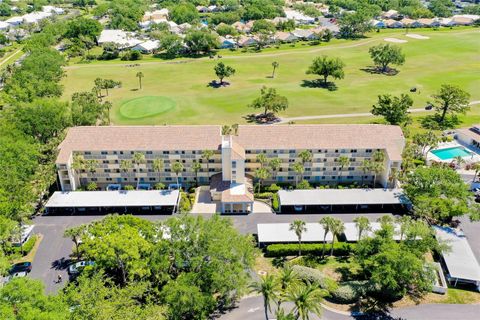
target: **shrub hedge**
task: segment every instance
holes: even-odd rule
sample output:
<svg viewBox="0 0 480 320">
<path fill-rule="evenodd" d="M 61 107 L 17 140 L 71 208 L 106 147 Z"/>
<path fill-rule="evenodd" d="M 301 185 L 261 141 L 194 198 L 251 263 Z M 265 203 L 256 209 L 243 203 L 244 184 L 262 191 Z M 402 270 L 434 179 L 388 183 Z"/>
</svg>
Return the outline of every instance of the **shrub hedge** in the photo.
<svg viewBox="0 0 480 320">
<path fill-rule="evenodd" d="M 297 265 L 293 265 L 292 269 L 298 277 L 299 279 L 304 281 L 308 281 L 312 283 L 316 283 L 323 289 L 328 290 L 328 292 L 334 292 L 338 286 L 336 282 L 332 279 L 323 274 L 320 270 L 303 266 Z"/>
<path fill-rule="evenodd" d="M 33 248 L 35 244 L 37 239 L 37 235 L 31 235 L 29 239 L 23 244 L 23 247 L 24 255 L 28 255 Z M 21 254 L 21 251 L 22 247 L 20 246 L 14 246 L 13 249 L 13 253 L 16 254 Z"/>
<path fill-rule="evenodd" d="M 369 286 L 368 281 L 349 281 L 343 283 L 330 293 L 332 299 L 336 302 L 345 304 L 354 303 L 356 302 L 369 291 Z"/>
<path fill-rule="evenodd" d="M 273 244 L 267 246 L 265 252 L 265 256 L 270 257 L 279 257 L 297 255 L 299 247 L 295 242 L 290 244 Z M 334 245 L 333 256 L 348 256 L 353 250 L 355 245 L 353 244 L 342 242 L 336 242 Z M 302 244 L 301 248 L 302 254 L 307 255 L 321 255 L 323 248 L 323 244 L 312 244 L 308 243 L 306 244 Z M 331 244 L 326 244 L 325 254 L 330 254 Z"/>
</svg>

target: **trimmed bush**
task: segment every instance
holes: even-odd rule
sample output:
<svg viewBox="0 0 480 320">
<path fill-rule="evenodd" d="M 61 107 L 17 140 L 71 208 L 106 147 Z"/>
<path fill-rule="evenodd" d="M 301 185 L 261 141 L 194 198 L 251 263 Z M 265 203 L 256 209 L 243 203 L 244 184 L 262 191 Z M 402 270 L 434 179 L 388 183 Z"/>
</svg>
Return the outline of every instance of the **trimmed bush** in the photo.
<svg viewBox="0 0 480 320">
<path fill-rule="evenodd" d="M 23 247 L 24 255 L 28 255 L 33 248 L 35 244 L 37 239 L 37 235 L 31 235 L 29 239 L 23 244 Z M 11 247 L 13 248 L 13 253 L 16 254 L 21 254 L 21 251 L 22 247 L 20 246 Z"/>
<path fill-rule="evenodd" d="M 255 198 L 262 199 L 271 199 L 273 197 L 274 193 L 270 192 L 264 192 L 260 193 L 255 193 Z"/>
<path fill-rule="evenodd" d="M 299 247 L 297 243 L 293 243 L 289 244 L 276 244 L 268 245 L 266 249 L 265 256 L 270 257 L 279 257 L 297 255 Z M 336 242 L 334 245 L 333 256 L 348 256 L 354 249 L 355 245 L 343 242 Z M 302 244 L 301 248 L 302 254 L 307 255 L 321 255 L 323 248 L 323 244 L 309 244 Z M 330 253 L 331 243 L 326 245 L 325 253 L 328 254 Z"/>
<path fill-rule="evenodd" d="M 273 192 L 277 192 L 282 189 L 281 188 L 281 187 L 276 184 L 272 184 L 265 189 L 268 191 Z"/>
<path fill-rule="evenodd" d="M 181 192 L 180 195 L 180 200 L 179 207 L 180 213 L 187 213 L 191 211 L 192 207 L 192 206 L 189 195 L 184 192 Z"/>
<path fill-rule="evenodd" d="M 332 292 L 336 290 L 338 285 L 334 280 L 330 278 L 323 274 L 320 270 L 298 265 L 293 265 L 292 269 L 296 274 L 300 280 L 307 281 L 313 283 L 317 283 L 321 288 Z"/>
<path fill-rule="evenodd" d="M 331 296 L 336 302 L 345 304 L 354 303 L 358 301 L 360 297 L 366 294 L 368 290 L 369 284 L 368 286 L 368 281 L 348 281 L 350 282 L 345 282 L 338 286 L 335 290 L 331 292 Z"/>
<path fill-rule="evenodd" d="M 278 195 L 279 194 L 275 193 L 272 199 L 272 207 L 274 211 L 278 212 L 279 210 L 279 200 Z"/>
</svg>

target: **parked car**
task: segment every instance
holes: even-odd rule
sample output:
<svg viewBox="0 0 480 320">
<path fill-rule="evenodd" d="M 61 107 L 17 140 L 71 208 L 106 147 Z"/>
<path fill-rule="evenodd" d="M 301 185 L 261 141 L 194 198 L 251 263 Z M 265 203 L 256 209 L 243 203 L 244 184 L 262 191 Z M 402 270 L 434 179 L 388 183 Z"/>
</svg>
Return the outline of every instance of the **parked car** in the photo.
<svg viewBox="0 0 480 320">
<path fill-rule="evenodd" d="M 426 107 L 425 105 L 425 110 L 432 110 L 433 109 L 433 105 L 431 103 L 427 103 Z"/>
<path fill-rule="evenodd" d="M 27 276 L 27 272 L 25 271 L 20 271 L 22 272 L 17 272 L 12 274 L 6 278 L 5 282 L 4 282 L 5 284 L 11 281 L 12 279 L 21 277 L 25 277 Z"/>
<path fill-rule="evenodd" d="M 87 266 L 93 266 L 95 262 L 91 261 L 82 261 L 72 264 L 69 266 L 67 271 L 69 275 L 77 275 Z"/>
<path fill-rule="evenodd" d="M 15 264 L 11 267 L 11 268 L 9 272 L 10 275 L 12 275 L 16 273 L 23 272 L 29 273 L 32 269 L 32 263 L 30 262 L 23 262 Z"/>
</svg>

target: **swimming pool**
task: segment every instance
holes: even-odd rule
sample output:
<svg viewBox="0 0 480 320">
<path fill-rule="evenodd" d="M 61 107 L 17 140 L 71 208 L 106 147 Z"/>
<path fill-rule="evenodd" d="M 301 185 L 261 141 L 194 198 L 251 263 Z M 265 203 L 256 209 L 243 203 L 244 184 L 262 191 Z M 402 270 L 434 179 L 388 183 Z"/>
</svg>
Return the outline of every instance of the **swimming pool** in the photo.
<svg viewBox="0 0 480 320">
<path fill-rule="evenodd" d="M 466 148 L 460 147 L 452 147 L 450 148 L 440 149 L 431 151 L 432 155 L 433 154 L 442 160 L 450 160 L 458 156 L 463 157 L 471 156 L 473 154 L 465 149 Z"/>
</svg>

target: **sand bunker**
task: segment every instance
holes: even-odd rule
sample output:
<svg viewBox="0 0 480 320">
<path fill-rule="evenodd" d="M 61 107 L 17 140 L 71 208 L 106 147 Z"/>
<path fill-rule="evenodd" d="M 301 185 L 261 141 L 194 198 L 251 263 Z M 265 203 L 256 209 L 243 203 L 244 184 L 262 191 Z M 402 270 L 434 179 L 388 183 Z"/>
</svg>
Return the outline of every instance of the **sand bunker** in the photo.
<svg viewBox="0 0 480 320">
<path fill-rule="evenodd" d="M 404 43 L 408 42 L 407 40 L 403 40 L 395 38 L 385 38 L 384 40 L 388 42 L 399 43 Z"/>
<path fill-rule="evenodd" d="M 430 39 L 430 37 L 425 36 L 417 34 L 406 34 L 406 37 L 408 37 L 416 39 L 423 40 Z"/>
</svg>

